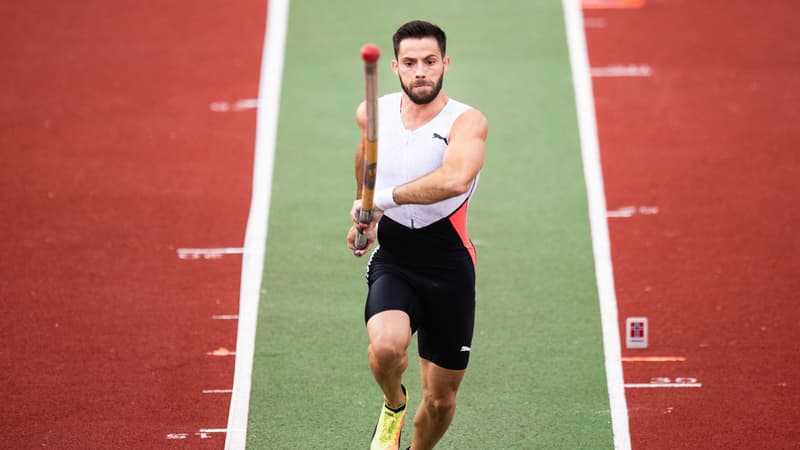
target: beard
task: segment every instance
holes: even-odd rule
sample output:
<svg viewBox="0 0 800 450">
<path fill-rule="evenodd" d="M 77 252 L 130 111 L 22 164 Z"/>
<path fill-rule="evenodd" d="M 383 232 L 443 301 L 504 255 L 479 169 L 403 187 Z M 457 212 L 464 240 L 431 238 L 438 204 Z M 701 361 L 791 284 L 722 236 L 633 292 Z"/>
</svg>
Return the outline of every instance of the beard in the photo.
<svg viewBox="0 0 800 450">
<path fill-rule="evenodd" d="M 428 82 L 423 83 L 414 82 L 409 86 L 405 85 L 400 78 L 400 83 L 403 90 L 412 102 L 418 105 L 423 105 L 431 103 L 438 95 L 442 88 L 444 75 L 442 72 L 442 75 L 436 83 L 432 85 L 433 89 L 427 94 L 418 94 L 414 92 L 414 87 L 421 86 L 431 86 Z"/>
</svg>

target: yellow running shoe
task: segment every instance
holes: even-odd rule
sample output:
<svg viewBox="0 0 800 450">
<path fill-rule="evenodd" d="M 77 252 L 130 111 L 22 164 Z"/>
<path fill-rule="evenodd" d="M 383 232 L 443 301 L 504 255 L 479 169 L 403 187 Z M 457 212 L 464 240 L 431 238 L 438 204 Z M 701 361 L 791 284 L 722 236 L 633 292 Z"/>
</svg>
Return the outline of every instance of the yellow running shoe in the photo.
<svg viewBox="0 0 800 450">
<path fill-rule="evenodd" d="M 405 395 L 405 402 L 400 408 L 390 408 L 385 401 L 371 441 L 370 450 L 395 450 L 399 448 L 402 427 L 406 413 L 406 407 L 408 400 L 408 394 L 404 386 L 400 385 Z"/>
</svg>

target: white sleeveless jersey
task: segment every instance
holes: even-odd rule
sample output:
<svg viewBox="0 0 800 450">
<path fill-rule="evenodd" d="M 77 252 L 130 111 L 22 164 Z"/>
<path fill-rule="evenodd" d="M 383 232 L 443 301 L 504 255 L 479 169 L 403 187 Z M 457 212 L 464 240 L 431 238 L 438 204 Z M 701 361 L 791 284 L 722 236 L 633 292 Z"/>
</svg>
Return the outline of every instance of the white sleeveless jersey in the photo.
<svg viewBox="0 0 800 450">
<path fill-rule="evenodd" d="M 406 130 L 400 116 L 401 92 L 381 96 L 378 100 L 378 150 L 379 154 L 376 181 L 376 190 L 406 183 L 421 177 L 440 167 L 449 141 L 450 131 L 454 121 L 471 106 L 449 99 L 442 111 L 429 122 L 413 131 Z M 463 206 L 466 217 L 466 205 L 477 184 L 477 176 L 468 192 L 430 205 L 408 204 L 389 209 L 384 214 L 399 224 L 412 229 L 423 228 L 451 215 Z"/>
</svg>

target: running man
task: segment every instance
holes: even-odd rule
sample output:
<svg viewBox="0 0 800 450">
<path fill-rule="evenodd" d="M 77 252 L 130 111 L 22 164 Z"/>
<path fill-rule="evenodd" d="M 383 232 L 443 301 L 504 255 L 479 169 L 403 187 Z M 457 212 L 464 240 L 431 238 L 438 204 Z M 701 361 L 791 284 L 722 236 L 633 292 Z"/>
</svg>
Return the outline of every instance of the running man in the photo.
<svg viewBox="0 0 800 450">
<path fill-rule="evenodd" d="M 368 355 L 371 370 L 384 395 L 383 407 L 372 438 L 371 449 L 398 449 L 408 396 L 401 379 L 408 364 L 407 350 L 414 332 L 418 333 L 418 346 L 422 399 L 414 420 L 413 450 L 431 449 L 444 435 L 454 415 L 457 391 L 467 368 L 473 333 L 475 305 L 475 251 L 467 234 L 466 219 L 468 203 L 475 189 L 483 163 L 488 124 L 481 112 L 447 97 L 440 89 L 451 59 L 446 55 L 446 35 L 438 26 L 422 21 L 412 21 L 401 26 L 393 36 L 394 51 L 393 70 L 399 78 L 402 91 L 381 97 L 378 102 L 379 161 L 375 191 L 373 222 L 367 226 L 358 221 L 364 163 L 363 142 L 357 150 L 355 164 L 358 193 L 351 212 L 354 223 L 347 235 L 348 247 L 358 256 L 365 254 L 377 238 L 378 244 L 370 259 L 367 272 L 368 288 L 365 311 L 365 320 L 370 342 Z M 357 229 L 368 235 L 368 248 L 358 251 L 353 244 Z M 363 102 L 357 109 L 356 118 L 362 133 L 366 133 L 366 106 Z"/>
</svg>

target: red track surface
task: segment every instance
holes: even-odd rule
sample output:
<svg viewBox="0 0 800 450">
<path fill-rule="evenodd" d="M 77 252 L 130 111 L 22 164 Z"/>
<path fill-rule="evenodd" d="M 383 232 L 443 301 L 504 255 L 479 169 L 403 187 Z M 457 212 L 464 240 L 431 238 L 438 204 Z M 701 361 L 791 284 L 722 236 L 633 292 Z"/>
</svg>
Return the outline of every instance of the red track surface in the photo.
<svg viewBox="0 0 800 450">
<path fill-rule="evenodd" d="M 623 356 L 685 356 L 686 362 L 624 364 L 625 383 L 647 383 L 654 377 L 694 377 L 703 385 L 699 388 L 626 389 L 634 449 L 712 448 L 717 449 L 800 449 L 800 307 L 796 301 L 800 287 L 800 213 L 797 196 L 800 191 L 800 159 L 798 155 L 800 104 L 800 8 L 795 0 L 752 1 L 748 0 L 649 0 L 642 9 L 584 11 L 586 19 L 602 19 L 587 35 L 590 60 L 593 67 L 621 64 L 649 64 L 654 76 L 641 78 L 594 78 L 594 85 L 602 160 L 609 211 L 628 206 L 657 206 L 658 214 L 609 219 L 620 319 L 641 314 L 650 318 L 651 344 L 647 351 L 623 350 Z"/>
<path fill-rule="evenodd" d="M 0 149 L 0 181 L 2 220 L 0 236 L 0 323 L 3 339 L 0 359 L 3 405 L 0 420 L 4 448 L 160 448 L 184 443 L 222 448 L 224 433 L 203 440 L 196 433 L 202 428 L 225 428 L 230 395 L 202 394 L 203 389 L 224 389 L 232 386 L 233 358 L 207 356 L 212 349 L 235 346 L 236 321 L 211 320 L 211 315 L 237 313 L 241 258 L 234 255 L 215 260 L 179 260 L 175 250 L 180 247 L 241 247 L 249 204 L 255 117 L 254 110 L 222 113 L 209 110 L 210 102 L 256 98 L 265 9 L 263 1 L 226 2 L 221 0 L 140 2 L 129 0 L 71 2 L 67 1 L 0 2 Z M 166 435 L 183 433 L 186 440 L 168 440 Z"/>
</svg>

